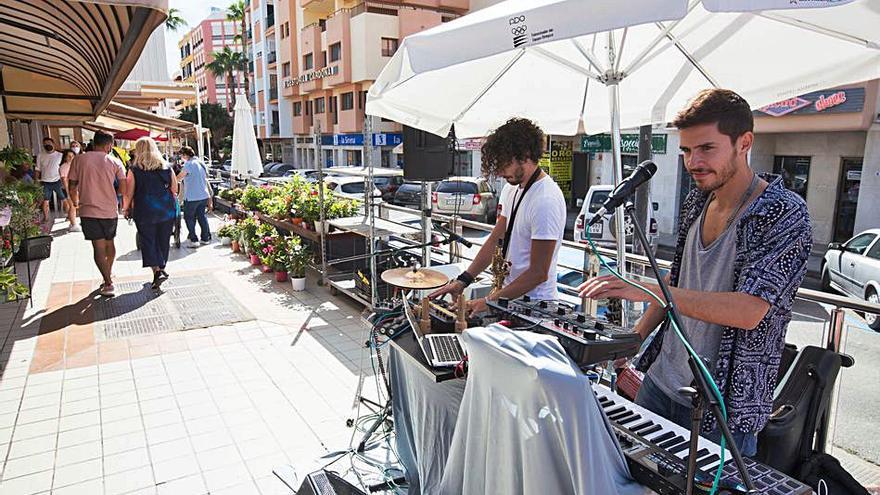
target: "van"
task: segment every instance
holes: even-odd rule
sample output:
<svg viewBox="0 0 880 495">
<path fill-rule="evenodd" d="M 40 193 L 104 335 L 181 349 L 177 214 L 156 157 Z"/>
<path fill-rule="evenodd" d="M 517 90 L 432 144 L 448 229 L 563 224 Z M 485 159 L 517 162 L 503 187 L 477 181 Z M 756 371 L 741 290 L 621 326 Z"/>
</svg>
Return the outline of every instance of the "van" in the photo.
<svg viewBox="0 0 880 495">
<path fill-rule="evenodd" d="M 585 230 L 585 225 L 594 214 L 601 209 L 603 203 L 607 200 L 614 188 L 612 185 L 595 185 L 590 187 L 582 203 L 581 209 L 576 219 L 573 232 L 573 240 L 587 245 L 588 241 Z M 601 221 L 589 227 L 590 237 L 597 246 L 604 247 L 613 247 L 616 243 L 616 215 L 608 214 Z M 648 228 L 646 232 L 648 239 L 652 244 L 658 232 L 658 227 L 654 214 L 658 208 L 658 203 L 651 202 L 648 211 Z M 626 246 L 632 246 L 634 233 L 633 226 L 627 214 L 624 227 L 626 238 Z"/>
</svg>

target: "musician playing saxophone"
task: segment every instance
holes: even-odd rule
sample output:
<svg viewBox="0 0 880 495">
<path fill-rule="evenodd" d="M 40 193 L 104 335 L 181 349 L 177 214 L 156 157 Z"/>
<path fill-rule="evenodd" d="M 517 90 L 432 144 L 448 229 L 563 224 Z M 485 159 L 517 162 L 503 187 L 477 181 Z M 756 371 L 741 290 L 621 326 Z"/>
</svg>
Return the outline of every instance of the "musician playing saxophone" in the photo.
<svg viewBox="0 0 880 495">
<path fill-rule="evenodd" d="M 544 151 L 544 134 L 534 123 L 526 119 L 513 118 L 490 134 L 482 148 L 482 170 L 485 175 L 503 177 L 508 182 L 501 193 L 499 201 L 501 208 L 495 226 L 469 267 L 456 279 L 429 295 L 432 299 L 450 293 L 454 299 L 485 269 L 497 261 L 496 250 L 500 244 L 502 257 L 510 266 L 500 290 L 494 290 L 488 297 L 467 301 L 470 315 L 487 310 L 487 299 L 514 298 L 527 294 L 535 300 L 557 300 L 556 275 L 557 254 L 564 234 L 567 208 L 561 188 L 537 165 Z"/>
</svg>

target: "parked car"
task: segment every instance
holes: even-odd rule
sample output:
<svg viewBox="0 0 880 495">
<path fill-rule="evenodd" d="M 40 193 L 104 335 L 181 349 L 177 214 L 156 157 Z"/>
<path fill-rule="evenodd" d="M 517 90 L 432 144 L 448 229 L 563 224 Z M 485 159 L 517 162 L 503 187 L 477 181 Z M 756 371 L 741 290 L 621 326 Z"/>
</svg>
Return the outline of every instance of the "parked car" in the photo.
<svg viewBox="0 0 880 495">
<path fill-rule="evenodd" d="M 297 169 L 293 168 L 286 171 L 283 176 L 286 177 L 299 176 L 305 179 L 310 182 L 317 181 L 318 171 L 314 169 Z"/>
<path fill-rule="evenodd" d="M 827 291 L 833 289 L 853 297 L 865 300 L 872 303 L 880 304 L 880 229 L 871 229 L 858 234 L 844 243 L 830 243 L 824 256 L 821 267 L 821 283 L 822 289 Z M 864 314 L 865 319 L 870 328 L 876 331 L 880 331 L 880 317 L 875 314 Z"/>
<path fill-rule="evenodd" d="M 269 174 L 269 171 L 275 166 L 280 164 L 280 162 L 269 161 L 269 162 L 264 163 L 263 168 L 263 173 L 265 174 Z"/>
<path fill-rule="evenodd" d="M 403 174 L 402 170 L 397 170 L 396 173 L 389 175 L 374 175 L 374 184 L 381 192 L 383 201 L 387 201 L 389 202 L 393 200 L 396 192 L 401 185 L 404 184 Z"/>
<path fill-rule="evenodd" d="M 358 176 L 334 176 L 332 177 L 325 177 L 324 182 L 333 193 L 341 197 L 364 201 L 365 185 L 365 178 Z M 381 192 L 375 187 L 373 193 L 376 202 L 381 202 Z"/>
<path fill-rule="evenodd" d="M 293 170 L 294 166 L 290 164 L 281 163 L 277 163 L 266 169 L 264 167 L 264 174 L 270 176 L 274 177 L 278 177 L 282 176 L 289 170 Z"/>
<path fill-rule="evenodd" d="M 449 215 L 457 214 L 464 218 L 485 223 L 494 222 L 497 214 L 497 199 L 487 180 L 481 177 L 452 177 L 437 184 L 436 188 L 432 194 L 432 200 L 433 208 L 437 213 Z"/>
<path fill-rule="evenodd" d="M 404 182 L 396 191 L 392 201 L 393 204 L 419 210 L 422 206 L 422 193 L 421 195 L 422 186 L 420 183 L 412 182 Z"/>
<path fill-rule="evenodd" d="M 585 225 L 594 214 L 601 209 L 602 205 L 607 199 L 615 187 L 611 185 L 595 185 L 590 187 L 583 201 L 581 210 L 576 219 L 573 232 L 573 239 L 577 242 L 588 243 L 585 229 Z M 603 220 L 589 227 L 591 239 L 599 246 L 610 247 L 616 244 L 615 228 L 616 224 L 616 215 L 607 215 Z M 653 215 L 659 205 L 652 202 L 648 211 L 648 228 L 646 232 L 649 241 L 656 237 L 658 230 L 657 222 Z M 627 245 L 632 245 L 634 232 L 630 217 L 626 216 L 624 227 Z"/>
</svg>

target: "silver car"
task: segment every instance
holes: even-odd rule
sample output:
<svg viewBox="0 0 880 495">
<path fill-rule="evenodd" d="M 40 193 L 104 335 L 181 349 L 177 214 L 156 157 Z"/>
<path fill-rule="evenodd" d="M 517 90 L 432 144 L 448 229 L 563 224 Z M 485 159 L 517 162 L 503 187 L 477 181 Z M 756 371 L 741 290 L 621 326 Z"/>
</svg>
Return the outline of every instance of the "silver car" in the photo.
<svg viewBox="0 0 880 495">
<path fill-rule="evenodd" d="M 464 218 L 484 223 L 494 223 L 496 218 L 498 201 L 487 180 L 481 177 L 452 177 L 440 182 L 432 193 L 432 204 L 435 212 L 446 215 L 458 215 Z"/>
<path fill-rule="evenodd" d="M 880 303 L 880 229 L 870 229 L 855 236 L 843 244 L 837 243 L 830 244 L 822 262 L 821 277 L 822 290 L 834 289 L 850 296 L 866 300 L 875 304 Z M 865 319 L 869 326 L 876 331 L 880 331 L 880 316 L 873 314 L 866 314 Z"/>
</svg>

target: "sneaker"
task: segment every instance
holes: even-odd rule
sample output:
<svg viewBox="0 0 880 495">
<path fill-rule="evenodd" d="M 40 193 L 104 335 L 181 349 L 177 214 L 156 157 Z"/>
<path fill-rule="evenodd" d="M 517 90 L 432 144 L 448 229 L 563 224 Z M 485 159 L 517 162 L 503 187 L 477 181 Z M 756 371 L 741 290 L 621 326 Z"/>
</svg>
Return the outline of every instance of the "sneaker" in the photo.
<svg viewBox="0 0 880 495">
<path fill-rule="evenodd" d="M 200 245 L 207 245 L 211 243 L 211 240 L 202 240 L 198 243 L 200 243 Z"/>
<path fill-rule="evenodd" d="M 115 289 L 112 283 L 110 284 L 102 284 L 102 285 L 99 292 L 101 296 L 107 297 L 111 297 L 115 296 Z"/>
<path fill-rule="evenodd" d="M 81 227 L 77 224 L 71 224 L 69 227 L 69 232 L 80 232 L 82 231 Z"/>
<path fill-rule="evenodd" d="M 200 245 L 198 242 L 190 240 L 187 240 L 186 247 L 191 248 L 196 248 L 200 246 Z"/>
</svg>

